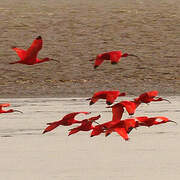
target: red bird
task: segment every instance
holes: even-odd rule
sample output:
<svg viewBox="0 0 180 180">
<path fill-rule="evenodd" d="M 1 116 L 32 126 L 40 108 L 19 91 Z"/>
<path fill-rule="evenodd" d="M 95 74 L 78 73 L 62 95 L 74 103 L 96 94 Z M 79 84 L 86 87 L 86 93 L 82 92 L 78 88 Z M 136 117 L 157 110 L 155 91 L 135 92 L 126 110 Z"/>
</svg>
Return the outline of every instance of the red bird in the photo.
<svg viewBox="0 0 180 180">
<path fill-rule="evenodd" d="M 124 107 L 125 108 L 129 115 L 133 115 L 135 113 L 136 109 L 141 103 L 139 101 L 133 100 L 135 101 L 122 101 L 116 104 L 106 108 L 112 108 L 113 115 L 113 119 L 115 120 L 117 120 L 115 119 L 120 120 L 124 111 Z"/>
<path fill-rule="evenodd" d="M 95 59 L 94 68 L 95 70 L 100 64 L 101 66 L 101 63 L 105 60 L 110 60 L 111 62 L 111 64 L 117 64 L 120 60 L 121 57 L 125 57 L 132 56 L 139 58 L 139 57 L 133 54 L 124 53 L 123 55 L 121 51 L 110 51 L 112 52 L 107 52 L 100 54 L 97 55 L 96 59 Z M 89 60 L 92 61 L 94 60 L 94 59 L 91 59 L 93 60 Z"/>
<path fill-rule="evenodd" d="M 89 131 L 93 129 L 94 127 L 93 128 L 92 123 L 99 119 L 101 117 L 99 114 L 98 116 L 92 117 L 88 119 L 83 120 L 80 126 L 76 127 L 72 129 L 70 129 L 70 131 L 68 135 L 69 136 L 80 131 Z"/>
<path fill-rule="evenodd" d="M 134 100 L 139 101 L 142 103 L 149 103 L 153 101 L 164 101 L 162 100 L 167 101 L 170 103 L 170 101 L 166 99 L 160 98 L 162 97 L 157 97 L 158 93 L 158 91 L 148 91 L 150 92 L 146 92 L 140 95 L 139 97 Z"/>
<path fill-rule="evenodd" d="M 128 134 L 132 129 L 136 127 L 136 122 L 134 118 L 130 118 L 132 119 L 128 119 L 117 121 L 113 121 L 113 122 L 108 128 L 105 132 L 105 136 L 107 136 L 113 132 L 117 132 L 121 137 L 123 137 L 124 140 L 128 140 L 129 139 Z"/>
<path fill-rule="evenodd" d="M 170 120 L 166 117 L 161 116 L 153 117 L 147 118 L 149 117 L 143 116 L 145 117 L 137 117 L 135 118 L 139 121 L 138 122 L 137 126 L 145 126 L 149 127 L 155 125 L 161 124 L 169 122 L 172 122 L 177 124 L 177 122 Z"/>
<path fill-rule="evenodd" d="M 124 112 L 124 108 L 126 108 L 126 109 L 129 114 L 129 115 L 133 115 L 134 114 L 136 109 L 139 105 L 140 103 L 136 101 L 121 101 L 121 102 L 116 104 L 112 106 L 106 107 L 108 108 L 112 108 L 112 112 L 113 116 L 112 117 L 112 121 L 107 122 L 96 126 L 94 127 L 91 133 L 91 137 L 96 136 L 104 132 L 108 129 L 111 125 L 120 121 Z"/>
<path fill-rule="evenodd" d="M 98 135 L 102 133 L 105 133 L 105 136 L 107 136 L 113 132 L 116 132 L 126 140 L 130 139 L 128 137 L 128 132 L 129 134 L 131 130 L 136 127 L 136 122 L 134 118 L 132 118 L 130 119 L 121 120 L 111 121 L 107 122 L 96 126 L 94 127 L 91 133 L 91 137 L 97 136 Z"/>
<path fill-rule="evenodd" d="M 69 126 L 75 123 L 82 123 L 82 121 L 79 121 L 74 119 L 76 115 L 80 114 L 81 113 L 85 114 L 89 114 L 89 112 L 75 112 L 68 114 L 64 116 L 61 120 L 49 123 L 46 124 L 49 125 L 43 132 L 43 134 L 47 132 L 51 131 L 60 125 L 67 126 Z"/>
<path fill-rule="evenodd" d="M 96 102 L 100 99 L 106 99 L 106 104 L 109 105 L 113 104 L 113 103 L 116 99 L 118 96 L 124 96 L 127 94 L 123 92 L 124 93 L 120 93 L 120 91 L 101 91 L 94 93 L 94 94 L 92 98 L 88 98 L 87 100 L 91 100 L 89 104 L 90 105 L 94 104 Z"/>
<path fill-rule="evenodd" d="M 17 54 L 20 58 L 20 60 L 18 61 L 12 62 L 8 64 L 14 64 L 19 63 L 29 65 L 33 65 L 39 63 L 46 62 L 44 61 L 48 61 L 52 60 L 55 61 L 59 62 L 58 61 L 53 59 L 47 58 L 41 59 L 41 60 L 37 58 L 37 56 L 42 47 L 43 42 L 41 36 L 38 36 L 33 42 L 29 48 L 25 51 L 25 50 L 14 47 L 11 48 L 17 53 Z"/>
<path fill-rule="evenodd" d="M 4 110 L 1 108 L 5 107 L 9 107 L 11 105 L 7 103 L 5 104 L 0 104 L 0 113 L 6 113 L 17 112 L 24 113 L 18 110 L 10 109 L 8 110 Z"/>
<path fill-rule="evenodd" d="M 95 126 L 92 131 L 90 136 L 93 137 L 98 135 L 102 133 L 106 133 L 105 132 L 111 125 L 114 121 L 108 121 L 108 122 L 101 124 Z"/>
</svg>

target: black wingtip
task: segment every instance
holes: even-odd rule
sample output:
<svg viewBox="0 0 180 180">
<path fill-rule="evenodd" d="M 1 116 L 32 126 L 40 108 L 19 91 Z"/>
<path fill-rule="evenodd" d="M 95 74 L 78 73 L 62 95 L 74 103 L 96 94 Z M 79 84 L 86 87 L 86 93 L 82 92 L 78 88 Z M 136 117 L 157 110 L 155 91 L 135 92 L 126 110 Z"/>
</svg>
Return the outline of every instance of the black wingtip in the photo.
<svg viewBox="0 0 180 180">
<path fill-rule="evenodd" d="M 117 64 L 117 62 L 111 62 L 112 66 L 113 65 Z"/>
<path fill-rule="evenodd" d="M 91 101 L 90 100 L 89 105 L 93 105 L 94 103 L 95 102 Z"/>
<path fill-rule="evenodd" d="M 37 40 L 42 39 L 42 38 L 43 37 L 39 36 L 35 39 Z"/>
<path fill-rule="evenodd" d="M 107 105 L 111 105 L 112 103 L 108 101 L 106 103 Z"/>
</svg>

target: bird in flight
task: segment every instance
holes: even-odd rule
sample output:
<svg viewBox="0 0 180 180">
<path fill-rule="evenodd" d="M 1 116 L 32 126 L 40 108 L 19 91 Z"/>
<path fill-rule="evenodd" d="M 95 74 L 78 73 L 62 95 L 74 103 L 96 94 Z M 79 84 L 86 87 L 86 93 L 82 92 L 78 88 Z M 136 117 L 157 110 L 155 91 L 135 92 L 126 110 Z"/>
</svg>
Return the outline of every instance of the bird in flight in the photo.
<svg viewBox="0 0 180 180">
<path fill-rule="evenodd" d="M 106 104 L 109 105 L 113 104 L 113 103 L 116 99 L 118 96 L 124 96 L 127 94 L 123 92 L 124 93 L 120 93 L 120 91 L 100 91 L 95 93 L 94 94 L 92 97 L 93 98 L 89 98 L 86 100 L 91 100 L 89 104 L 90 105 L 94 104 L 95 103 L 100 99 L 106 99 Z"/>
<path fill-rule="evenodd" d="M 41 36 L 38 36 L 33 42 L 30 47 L 26 50 L 21 49 L 16 47 L 12 47 L 12 48 L 17 54 L 19 56 L 20 60 L 8 63 L 11 64 L 15 64 L 17 63 L 29 65 L 33 65 L 35 64 L 44 62 L 49 61 L 54 61 L 58 62 L 57 60 L 48 58 L 48 57 L 42 59 L 38 59 L 37 56 L 40 50 L 42 49 L 43 41 Z"/>
<path fill-rule="evenodd" d="M 104 60 L 110 60 L 111 62 L 111 64 L 117 64 L 120 60 L 120 59 L 125 57 L 132 56 L 137 58 L 140 59 L 137 55 L 125 53 L 123 53 L 120 51 L 109 51 L 111 52 L 107 52 L 100 54 L 97 55 L 94 63 L 94 69 L 95 69 L 102 64 Z M 92 60 L 88 60 L 90 61 L 94 61 L 94 59 L 90 59 Z"/>
<path fill-rule="evenodd" d="M 93 129 L 94 128 L 92 124 L 94 122 L 98 123 L 95 121 L 97 120 L 101 117 L 99 114 L 98 116 L 92 117 L 91 118 L 82 120 L 81 125 L 72 129 L 70 129 L 70 131 L 68 135 L 69 136 L 80 131 L 89 131 Z"/>
<path fill-rule="evenodd" d="M 53 122 L 47 123 L 48 127 L 47 126 L 43 132 L 43 134 L 48 132 L 51 131 L 57 127 L 61 125 L 64 126 L 69 126 L 76 123 L 82 123 L 82 121 L 77 121 L 79 120 L 74 119 L 77 115 L 82 113 L 83 114 L 89 114 L 89 112 L 72 112 L 74 113 L 70 113 L 64 116 L 61 120 Z"/>
<path fill-rule="evenodd" d="M 17 112 L 24 113 L 18 110 L 11 109 L 7 110 L 4 110 L 3 107 L 9 107 L 11 105 L 8 103 L 4 103 L 6 104 L 0 104 L 0 113 L 8 113 Z"/>
<path fill-rule="evenodd" d="M 150 118 L 146 116 L 142 116 L 144 117 L 136 117 L 137 122 L 137 126 L 145 126 L 149 127 L 155 125 L 164 124 L 162 123 L 172 122 L 177 124 L 178 123 L 174 121 L 169 119 L 169 118 L 163 116 L 151 117 Z"/>
<path fill-rule="evenodd" d="M 162 97 L 157 97 L 158 93 L 159 92 L 155 90 L 153 91 L 146 92 L 142 94 L 137 98 L 135 98 L 135 102 L 136 101 L 143 103 L 146 103 L 147 104 L 153 101 L 169 101 L 167 102 L 171 103 L 169 100 L 161 98 Z"/>
</svg>

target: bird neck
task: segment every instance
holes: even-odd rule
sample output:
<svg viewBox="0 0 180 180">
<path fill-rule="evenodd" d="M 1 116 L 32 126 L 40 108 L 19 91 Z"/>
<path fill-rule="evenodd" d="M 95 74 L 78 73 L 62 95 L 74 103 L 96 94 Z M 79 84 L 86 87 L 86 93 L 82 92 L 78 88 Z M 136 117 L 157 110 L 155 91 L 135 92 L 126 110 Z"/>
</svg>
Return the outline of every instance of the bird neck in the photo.
<svg viewBox="0 0 180 180">
<path fill-rule="evenodd" d="M 36 61 L 38 62 L 36 63 L 40 63 L 45 62 L 51 60 L 49 58 L 45 58 L 41 60 Z"/>
</svg>

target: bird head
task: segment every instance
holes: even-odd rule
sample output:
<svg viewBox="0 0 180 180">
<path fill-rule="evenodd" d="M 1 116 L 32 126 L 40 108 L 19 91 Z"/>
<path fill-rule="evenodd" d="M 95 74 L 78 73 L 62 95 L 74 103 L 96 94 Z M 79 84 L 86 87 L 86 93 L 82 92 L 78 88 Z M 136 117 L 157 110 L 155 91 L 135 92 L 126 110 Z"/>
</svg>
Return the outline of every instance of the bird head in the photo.
<svg viewBox="0 0 180 180">
<path fill-rule="evenodd" d="M 121 57 L 125 57 L 132 56 L 137 58 L 140 59 L 137 55 L 125 53 L 121 55 L 123 56 Z"/>
<path fill-rule="evenodd" d="M 156 101 L 166 101 L 170 103 L 172 103 L 167 99 L 166 99 L 159 97 L 155 97 L 157 98 Z"/>
</svg>

